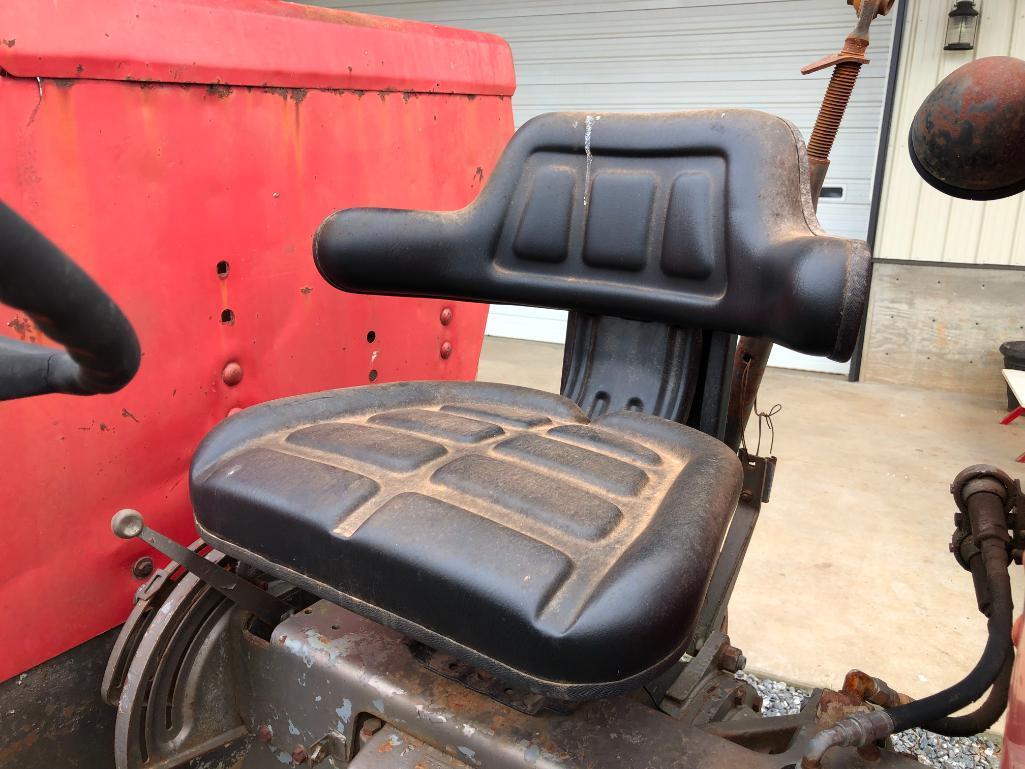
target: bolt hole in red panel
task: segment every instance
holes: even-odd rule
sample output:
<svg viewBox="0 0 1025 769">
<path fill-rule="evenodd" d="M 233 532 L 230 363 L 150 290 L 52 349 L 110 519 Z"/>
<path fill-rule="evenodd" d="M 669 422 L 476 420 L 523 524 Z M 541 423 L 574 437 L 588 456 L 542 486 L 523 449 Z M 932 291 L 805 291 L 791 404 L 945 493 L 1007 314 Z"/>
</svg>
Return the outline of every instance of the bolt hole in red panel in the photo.
<svg viewBox="0 0 1025 769">
<path fill-rule="evenodd" d="M 265 0 L 105 0 L 101 4 L 4 0 L 0 5 L 0 116 L 0 197 L 63 248 L 119 302 L 139 334 L 144 356 L 138 377 L 118 394 L 85 398 L 55 395 L 1 404 L 4 511 L 0 551 L 0 682 L 121 623 L 138 585 L 131 567 L 146 554 L 163 563 L 143 542 L 112 538 L 107 523 L 117 508 L 137 507 L 155 527 L 186 543 L 194 538 L 185 471 L 202 435 L 229 413 L 267 399 L 382 380 L 474 377 L 487 308 L 444 301 L 347 295 L 327 287 L 311 258 L 311 239 L 322 218 L 343 207 L 372 206 L 453 210 L 471 203 L 512 131 L 513 67 L 507 44 L 491 35 Z M 23 316 L 0 305 L 0 334 L 14 338 L 44 338 Z M 390 364 L 367 373 L 367 329 Z M 454 351 L 446 361 L 437 352 L 448 340 Z"/>
</svg>

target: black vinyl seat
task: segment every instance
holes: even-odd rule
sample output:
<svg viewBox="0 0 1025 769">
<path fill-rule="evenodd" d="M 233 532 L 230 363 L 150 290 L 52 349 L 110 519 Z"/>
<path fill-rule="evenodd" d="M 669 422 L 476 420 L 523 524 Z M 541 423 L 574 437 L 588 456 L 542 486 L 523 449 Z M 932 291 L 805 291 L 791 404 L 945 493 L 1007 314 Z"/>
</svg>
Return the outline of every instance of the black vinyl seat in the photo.
<svg viewBox="0 0 1025 769">
<path fill-rule="evenodd" d="M 805 149 L 797 129 L 779 118 L 748 110 L 712 110 L 664 115 L 547 114 L 519 129 L 476 201 L 459 212 L 352 209 L 328 217 L 315 236 L 315 261 L 326 280 L 339 290 L 524 304 L 570 309 L 578 332 L 570 334 L 563 387 L 587 412 L 565 397 L 507 386 L 467 383 L 407 383 L 364 387 L 287 399 L 248 409 L 216 427 L 192 462 L 191 493 L 202 537 L 227 553 L 535 692 L 564 699 L 595 698 L 641 686 L 678 658 L 689 642 L 743 478 L 738 457 L 721 441 L 736 334 L 766 337 L 801 352 L 845 361 L 853 351 L 865 306 L 871 261 L 866 243 L 825 235 L 814 216 Z"/>
<path fill-rule="evenodd" d="M 514 682 L 545 694 L 570 699 L 603 696 L 642 683 L 679 657 L 688 641 L 725 527 L 739 496 L 742 472 L 738 459 L 724 444 L 693 429 L 647 415 L 624 412 L 589 421 L 568 398 L 517 387 L 476 383 L 420 382 L 361 387 L 293 398 L 254 407 L 225 421 L 204 441 L 193 461 L 191 492 L 201 536 L 226 552 Z"/>
</svg>

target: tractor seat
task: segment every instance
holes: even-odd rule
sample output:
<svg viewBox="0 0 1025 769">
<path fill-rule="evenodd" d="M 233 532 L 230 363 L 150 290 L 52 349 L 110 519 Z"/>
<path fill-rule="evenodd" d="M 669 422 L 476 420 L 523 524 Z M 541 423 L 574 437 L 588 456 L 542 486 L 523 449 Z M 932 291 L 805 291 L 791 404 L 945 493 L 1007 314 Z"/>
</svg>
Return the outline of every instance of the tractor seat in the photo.
<svg viewBox="0 0 1025 769">
<path fill-rule="evenodd" d="M 352 388 L 285 399 L 247 409 L 223 422 L 204 440 L 191 465 L 191 496 L 201 537 L 228 554 L 487 671 L 509 683 L 560 699 L 585 699 L 612 695 L 644 684 L 677 659 L 688 645 L 726 526 L 738 500 L 743 475 L 739 460 L 724 444 L 692 428 L 640 413 L 620 412 L 589 421 L 576 404 L 562 396 L 512 386 L 467 382 L 414 382 Z"/>
</svg>

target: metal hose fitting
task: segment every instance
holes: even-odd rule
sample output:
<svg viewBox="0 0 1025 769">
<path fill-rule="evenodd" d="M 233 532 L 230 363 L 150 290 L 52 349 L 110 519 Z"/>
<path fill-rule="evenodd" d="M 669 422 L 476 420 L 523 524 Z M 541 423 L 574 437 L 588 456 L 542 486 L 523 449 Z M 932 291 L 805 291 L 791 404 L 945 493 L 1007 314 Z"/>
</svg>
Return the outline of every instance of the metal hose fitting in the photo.
<svg viewBox="0 0 1025 769">
<path fill-rule="evenodd" d="M 894 727 L 893 721 L 885 710 L 854 713 L 815 735 L 809 742 L 801 763 L 802 769 L 820 769 L 823 755 L 832 747 L 860 747 L 868 745 L 893 733 Z"/>
</svg>

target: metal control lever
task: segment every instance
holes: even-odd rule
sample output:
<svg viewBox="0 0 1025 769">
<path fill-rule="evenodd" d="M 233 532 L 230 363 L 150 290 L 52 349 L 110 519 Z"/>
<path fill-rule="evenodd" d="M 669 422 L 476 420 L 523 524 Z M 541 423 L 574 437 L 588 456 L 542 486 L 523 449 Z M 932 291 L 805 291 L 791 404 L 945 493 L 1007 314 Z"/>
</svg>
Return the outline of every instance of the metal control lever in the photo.
<svg viewBox="0 0 1025 769">
<path fill-rule="evenodd" d="M 122 509 L 114 515 L 111 522 L 111 529 L 116 536 L 123 539 L 140 538 L 245 610 L 249 611 L 272 628 L 293 612 L 291 606 L 236 574 L 226 570 L 202 557 L 186 547 L 147 527 L 141 514 L 134 509 Z"/>
</svg>

